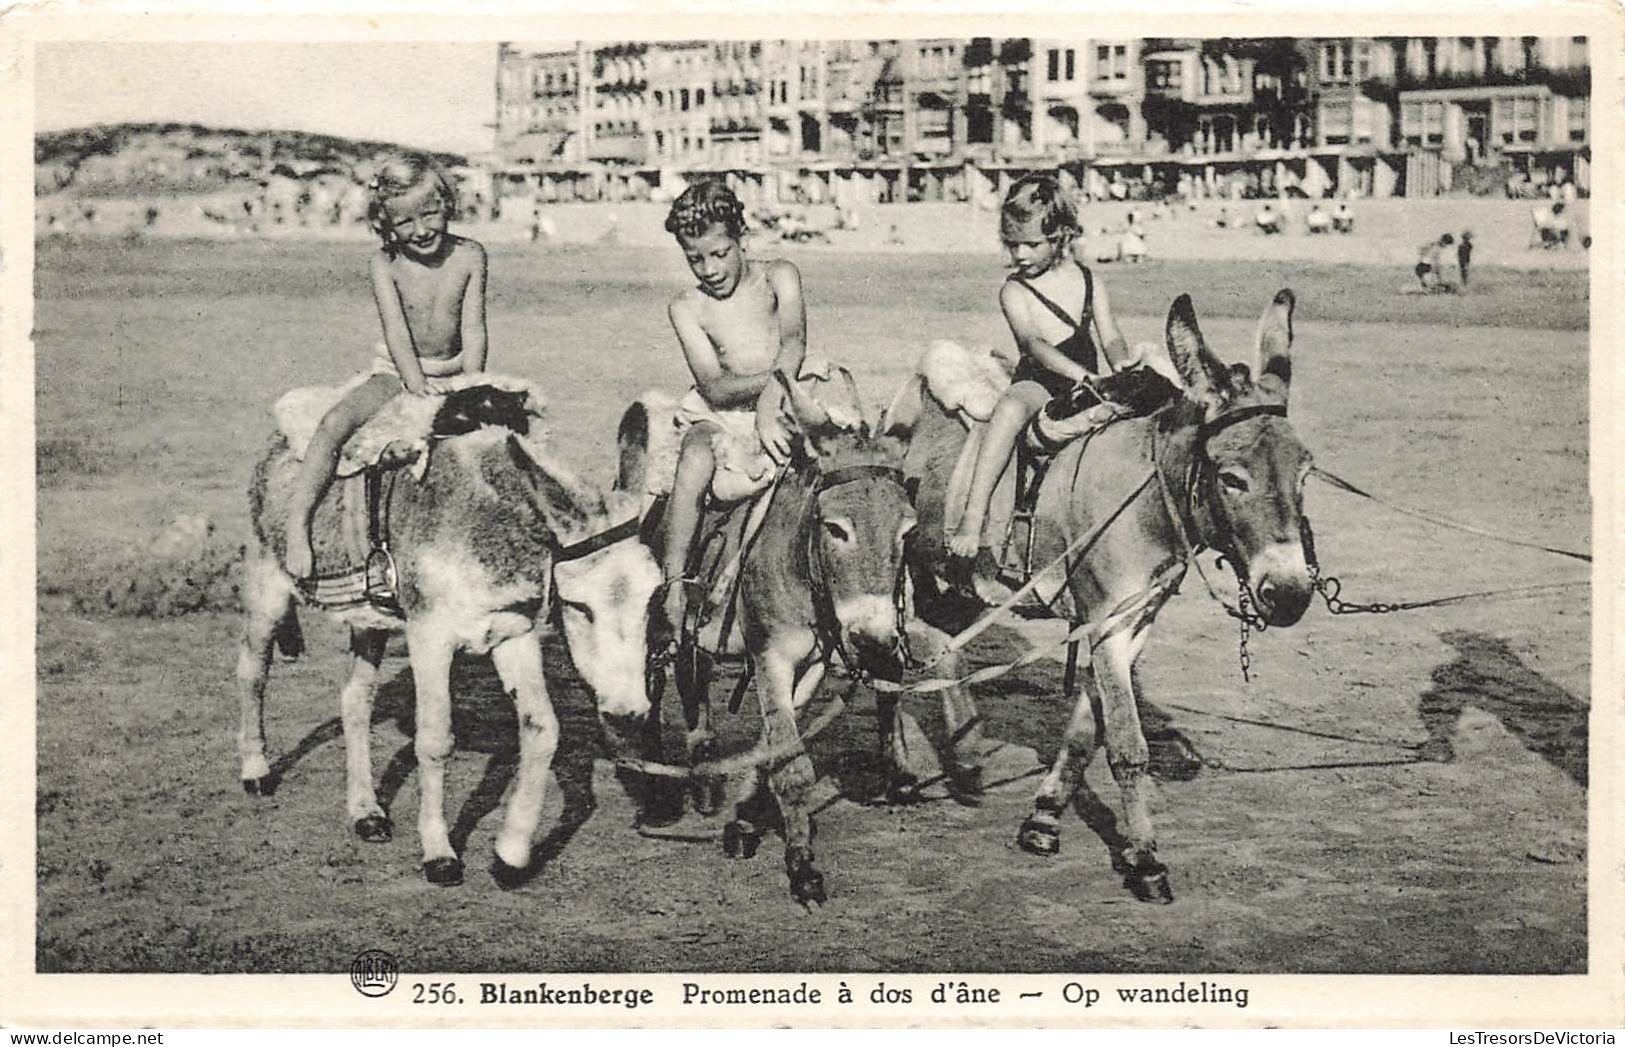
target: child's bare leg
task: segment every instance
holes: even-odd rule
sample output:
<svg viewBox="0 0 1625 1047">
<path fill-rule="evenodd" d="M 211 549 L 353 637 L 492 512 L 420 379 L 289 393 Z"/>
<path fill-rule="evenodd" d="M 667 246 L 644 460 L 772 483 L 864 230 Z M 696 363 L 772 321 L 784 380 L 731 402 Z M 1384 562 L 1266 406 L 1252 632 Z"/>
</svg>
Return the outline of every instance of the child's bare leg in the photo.
<svg viewBox="0 0 1625 1047">
<path fill-rule="evenodd" d="M 955 534 L 949 539 L 948 549 L 951 556 L 972 558 L 985 543 L 983 533 L 992 497 L 1009 464 L 1016 441 L 1024 427 L 1049 398 L 1048 392 L 1036 383 L 1022 382 L 1012 387 L 998 403 L 984 433 L 973 471 L 966 506 Z"/>
<path fill-rule="evenodd" d="M 717 429 L 705 423 L 696 423 L 686 434 L 681 448 L 667 514 L 667 531 L 662 568 L 667 585 L 663 609 L 668 624 L 674 631 L 681 626 L 688 586 L 684 582 L 690 556 L 715 468 L 713 442 Z"/>
<path fill-rule="evenodd" d="M 326 414 L 307 446 L 290 500 L 286 534 L 285 568 L 294 578 L 305 578 L 314 574 L 314 557 L 309 532 L 311 516 L 330 483 L 344 444 L 359 427 L 400 390 L 400 382 L 392 376 L 377 375 L 355 388 Z"/>
</svg>

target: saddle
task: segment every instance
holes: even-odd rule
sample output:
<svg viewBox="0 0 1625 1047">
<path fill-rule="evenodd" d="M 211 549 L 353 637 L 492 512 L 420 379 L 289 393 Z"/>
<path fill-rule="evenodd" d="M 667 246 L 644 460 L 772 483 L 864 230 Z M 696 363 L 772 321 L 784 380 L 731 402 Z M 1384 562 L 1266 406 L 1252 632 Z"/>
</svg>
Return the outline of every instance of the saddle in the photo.
<svg viewBox="0 0 1625 1047">
<path fill-rule="evenodd" d="M 1120 420 L 1148 415 L 1182 394 L 1175 369 L 1160 345 L 1145 342 L 1135 347 L 1135 361 L 1099 381 L 1081 384 L 1051 400 L 1037 413 L 1016 443 L 1014 480 L 1006 479 L 995 493 L 989 516 L 1004 516 L 1003 537 L 993 557 L 999 582 L 1017 589 L 1032 577 L 1036 505 L 1048 467 L 1056 452 L 1076 440 L 1089 438 Z M 965 424 L 969 433 L 954 465 L 947 488 L 943 524 L 945 537 L 957 528 L 964 509 L 973 468 L 981 447 L 984 421 L 991 416 L 991 406 L 1008 386 L 975 352 L 951 342 L 936 342 L 926 351 L 917 370 L 931 395 Z M 968 409 L 973 405 L 989 404 L 985 415 Z"/>
<path fill-rule="evenodd" d="M 446 380 L 444 394 L 422 397 L 402 394 L 389 402 L 345 443 L 333 483 L 315 513 L 311 530 L 316 569 L 314 578 L 300 582 L 301 593 L 316 606 L 335 612 L 369 606 L 394 619 L 403 616 L 396 597 L 397 574 L 389 543 L 388 506 L 401 470 L 410 465 L 416 479 L 422 480 L 435 442 L 496 425 L 533 440 L 546 436 L 541 422 L 543 399 L 538 388 L 524 380 L 485 375 L 468 375 Z M 273 412 L 294 456 L 301 459 L 319 421 L 354 385 L 294 389 L 278 400 Z"/>
</svg>

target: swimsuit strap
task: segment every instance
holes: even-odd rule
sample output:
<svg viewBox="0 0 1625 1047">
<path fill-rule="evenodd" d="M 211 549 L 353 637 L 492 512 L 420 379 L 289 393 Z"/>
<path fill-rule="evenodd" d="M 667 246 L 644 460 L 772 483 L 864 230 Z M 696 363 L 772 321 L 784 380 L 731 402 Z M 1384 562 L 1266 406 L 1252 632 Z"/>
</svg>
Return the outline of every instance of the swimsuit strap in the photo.
<svg viewBox="0 0 1625 1047">
<path fill-rule="evenodd" d="M 1075 321 L 1057 304 L 1041 292 L 1029 281 L 1019 276 L 1011 276 L 1013 280 L 1026 289 L 1056 317 L 1077 331 L 1087 322 L 1092 310 L 1092 276 L 1087 267 L 1077 263 L 1084 276 L 1086 285 L 1086 297 L 1081 321 Z"/>
</svg>

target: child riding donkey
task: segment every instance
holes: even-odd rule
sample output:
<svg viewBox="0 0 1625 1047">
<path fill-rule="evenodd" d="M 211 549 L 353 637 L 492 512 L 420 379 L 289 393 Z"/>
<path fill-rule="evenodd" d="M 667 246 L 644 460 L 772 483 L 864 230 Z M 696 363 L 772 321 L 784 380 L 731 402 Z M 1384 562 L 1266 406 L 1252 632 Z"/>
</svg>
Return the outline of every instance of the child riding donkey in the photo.
<svg viewBox="0 0 1625 1047">
<path fill-rule="evenodd" d="M 1012 185 L 1001 212 L 1001 238 L 1015 271 L 1000 288 L 999 301 L 1020 355 L 1011 384 L 999 400 L 986 427 L 972 473 L 965 510 L 947 545 L 951 556 L 972 561 L 974 585 L 985 595 L 1003 595 L 986 587 L 998 574 L 987 533 L 990 502 L 1009 464 L 1021 432 L 1052 398 L 1070 393 L 1074 386 L 1131 363 L 1128 347 L 1115 322 L 1106 289 L 1082 263 L 1074 260 L 1068 248 L 1080 232 L 1074 207 L 1053 176 L 1031 174 Z"/>
<path fill-rule="evenodd" d="M 331 483 L 344 445 L 356 431 L 401 391 L 420 397 L 440 392 L 436 380 L 485 370 L 487 348 L 485 313 L 486 252 L 480 243 L 448 232 L 448 222 L 456 210 L 455 194 L 446 179 L 425 157 L 407 154 L 386 159 L 369 185 L 368 221 L 383 243 L 369 263 L 372 287 L 385 339 L 376 345 L 369 373 L 355 383 L 320 422 L 305 451 L 297 485 L 288 507 L 286 569 L 295 579 L 309 579 L 315 571 L 310 526 L 313 512 Z"/>
<path fill-rule="evenodd" d="M 664 227 L 675 237 L 698 284 L 673 298 L 668 313 L 695 384 L 676 410 L 682 440 L 669 504 L 663 566 L 667 583 L 664 613 L 673 630 L 681 625 L 688 593 L 684 582 L 709 491 L 719 468 L 737 465 L 746 473 L 765 474 L 789 456 L 790 435 L 782 419 L 783 391 L 773 377 L 776 371 L 792 379 L 799 376 L 805 354 L 807 328 L 799 269 L 788 260 L 748 260 L 741 241 L 745 232 L 743 204 L 722 181 L 701 181 L 686 189 L 672 206 Z"/>
</svg>

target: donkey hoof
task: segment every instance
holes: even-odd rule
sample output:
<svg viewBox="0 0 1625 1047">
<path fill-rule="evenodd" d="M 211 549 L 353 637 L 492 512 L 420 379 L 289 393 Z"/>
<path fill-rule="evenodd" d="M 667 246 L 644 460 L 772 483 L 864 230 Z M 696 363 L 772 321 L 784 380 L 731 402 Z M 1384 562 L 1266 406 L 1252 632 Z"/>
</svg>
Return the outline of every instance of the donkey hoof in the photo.
<svg viewBox="0 0 1625 1047">
<path fill-rule="evenodd" d="M 749 859 L 755 855 L 759 846 L 761 837 L 749 823 L 736 820 L 727 823 L 723 828 L 722 844 L 725 855 L 730 858 L 739 859 Z"/>
<path fill-rule="evenodd" d="M 947 774 L 946 782 L 951 798 L 962 806 L 971 807 L 980 807 L 985 797 L 985 788 L 982 767 L 952 767 Z"/>
<path fill-rule="evenodd" d="M 1022 825 L 1018 833 L 1017 842 L 1021 848 L 1031 854 L 1044 857 L 1051 857 L 1057 855 L 1060 849 L 1060 834 L 1058 826 L 1050 822 L 1029 817 Z"/>
<path fill-rule="evenodd" d="M 378 814 L 373 814 L 357 819 L 354 824 L 354 830 L 357 836 L 362 840 L 369 843 L 383 843 L 392 840 L 392 824 L 388 817 Z"/>
<path fill-rule="evenodd" d="M 423 872 L 427 881 L 432 884 L 445 887 L 462 885 L 464 878 L 463 862 L 456 858 L 436 858 L 423 863 Z"/>
<path fill-rule="evenodd" d="M 1174 901 L 1168 881 L 1166 867 L 1154 860 L 1140 864 L 1125 878 L 1129 888 L 1138 901 L 1149 903 L 1170 904 Z"/>
<path fill-rule="evenodd" d="M 518 868 L 508 864 L 499 855 L 494 857 L 489 870 L 493 880 L 500 889 L 507 891 L 514 890 L 529 882 L 535 876 L 536 868 L 533 864 Z"/>
<path fill-rule="evenodd" d="M 814 866 L 810 851 L 803 856 L 789 855 L 786 862 L 791 895 L 796 902 L 809 909 L 822 906 L 828 900 L 823 877 Z"/>
<path fill-rule="evenodd" d="M 714 816 L 726 802 L 725 781 L 719 777 L 707 774 L 700 774 L 692 782 L 690 788 L 692 802 L 696 812 L 705 817 Z M 690 752 L 691 765 L 698 768 L 716 762 L 721 755 L 719 743 L 714 739 L 706 739 L 694 744 Z"/>
<path fill-rule="evenodd" d="M 684 804 L 680 792 L 667 786 L 665 780 L 651 778 L 647 782 L 638 821 L 640 826 L 663 827 L 672 825 L 680 821 L 684 813 Z"/>
<path fill-rule="evenodd" d="M 911 772 L 897 771 L 890 776 L 886 788 L 885 797 L 888 804 L 895 806 L 908 806 L 919 803 L 922 799 L 918 777 Z"/>
<path fill-rule="evenodd" d="M 270 774 L 256 778 L 242 779 L 242 786 L 246 794 L 252 796 L 269 797 L 274 793 L 276 786 L 275 778 Z"/>
</svg>

